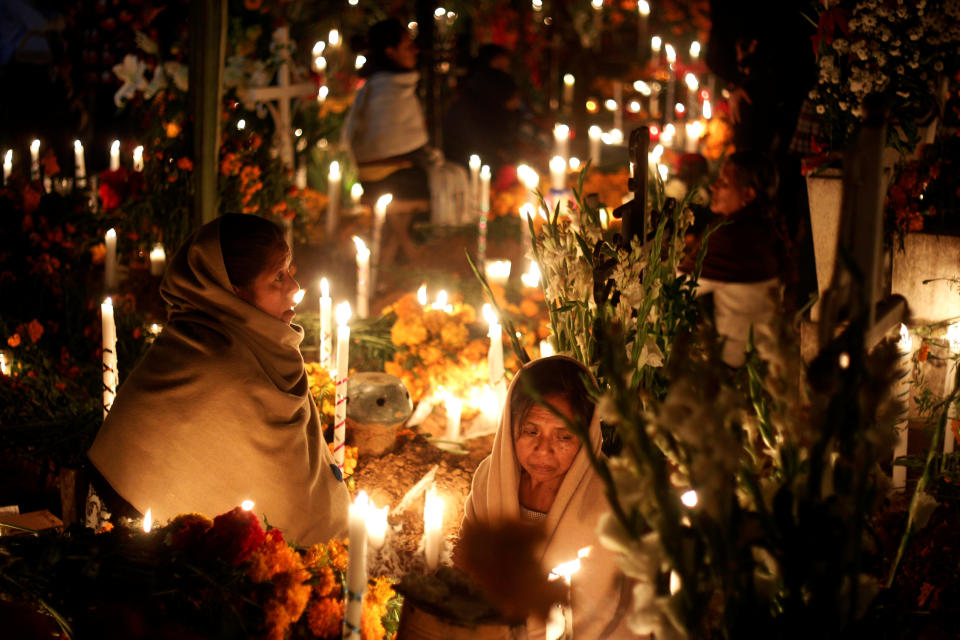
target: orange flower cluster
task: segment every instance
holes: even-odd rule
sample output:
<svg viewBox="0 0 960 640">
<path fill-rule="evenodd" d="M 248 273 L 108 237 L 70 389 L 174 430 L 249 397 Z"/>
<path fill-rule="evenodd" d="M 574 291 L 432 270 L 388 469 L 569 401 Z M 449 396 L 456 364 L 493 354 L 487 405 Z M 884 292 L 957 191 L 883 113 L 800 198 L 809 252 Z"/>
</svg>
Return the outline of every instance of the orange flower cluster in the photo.
<svg viewBox="0 0 960 640">
<path fill-rule="evenodd" d="M 358 461 L 358 447 L 344 445 L 344 462 L 343 475 L 344 479 L 349 478 L 355 471 Z M 332 455 L 334 452 L 334 445 L 332 442 L 327 444 Z"/>
<path fill-rule="evenodd" d="M 539 341 L 546 339 L 550 336 L 549 316 L 541 287 L 535 288 L 523 287 L 523 296 L 518 303 L 508 302 L 503 308 L 510 316 L 514 324 L 515 329 L 521 334 L 520 341 L 531 356 L 539 353 Z M 505 338 L 505 366 L 508 371 L 517 370 L 520 366 L 508 342 Z"/>
<path fill-rule="evenodd" d="M 243 165 L 242 161 L 237 153 L 227 152 L 222 156 L 220 168 L 220 173 L 225 176 L 234 176 L 238 175 Z"/>
<path fill-rule="evenodd" d="M 44 326 L 35 318 L 25 325 L 23 324 L 18 325 L 12 335 L 7 338 L 7 343 L 9 347 L 16 348 L 21 344 L 23 337 L 29 337 L 33 344 L 37 343 L 44 333 Z"/>
<path fill-rule="evenodd" d="M 247 165 L 242 168 L 240 174 L 242 197 L 243 213 L 256 213 L 259 209 L 259 204 L 254 202 L 254 198 L 258 192 L 262 190 L 263 184 L 260 180 L 261 170 L 258 166 L 252 165 Z"/>
<path fill-rule="evenodd" d="M 488 347 L 485 339 L 471 337 L 469 327 L 476 322 L 476 313 L 470 305 L 455 304 L 452 312 L 420 306 L 414 294 L 408 294 L 383 312 L 393 312 L 398 316 L 391 330 L 391 341 L 398 348 L 391 361 L 385 362 L 385 372 L 403 380 L 415 402 L 420 400 L 426 392 L 442 386 L 454 394 L 461 393 L 486 381 L 488 374 L 486 359 Z"/>
<path fill-rule="evenodd" d="M 332 424 L 334 418 L 335 398 L 335 383 L 326 369 L 316 362 L 307 362 L 305 366 L 308 378 L 311 394 L 317 406 L 322 422 L 327 425 Z"/>
<path fill-rule="evenodd" d="M 265 541 L 250 557 L 247 573 L 256 582 L 272 582 L 273 592 L 264 606 L 266 621 L 266 633 L 264 637 L 270 640 L 283 640 L 292 624 L 298 621 L 305 610 L 311 596 L 312 588 L 307 582 L 312 576 L 304 566 L 300 555 L 283 540 L 282 533 L 276 528 L 267 532 Z"/>
<path fill-rule="evenodd" d="M 522 205 L 528 201 L 528 195 L 526 187 L 521 184 L 516 184 L 511 189 L 494 191 L 492 195 L 490 206 L 490 219 L 502 216 L 515 216 L 519 217 L 519 210 Z"/>
<path fill-rule="evenodd" d="M 386 633 L 382 621 L 387 611 L 387 604 L 398 596 L 392 587 L 393 581 L 389 578 L 381 576 L 370 581 L 364 599 L 361 617 L 361 634 L 364 640 L 379 640 L 384 637 Z"/>
</svg>

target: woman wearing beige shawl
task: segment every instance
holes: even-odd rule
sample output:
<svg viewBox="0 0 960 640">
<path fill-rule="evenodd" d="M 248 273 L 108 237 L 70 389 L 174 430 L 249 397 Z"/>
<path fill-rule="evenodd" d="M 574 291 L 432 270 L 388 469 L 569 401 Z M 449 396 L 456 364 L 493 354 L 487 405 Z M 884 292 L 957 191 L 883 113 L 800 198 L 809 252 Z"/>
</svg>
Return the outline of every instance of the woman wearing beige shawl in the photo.
<svg viewBox="0 0 960 640">
<path fill-rule="evenodd" d="M 88 455 L 91 461 L 114 490 L 142 514 L 148 509 L 161 521 L 184 512 L 201 512 L 211 516 L 230 510 L 246 499 L 255 501 L 255 510 L 291 539 L 305 545 L 345 535 L 349 496 L 322 435 L 317 409 L 311 397 L 299 345 L 304 335 L 301 327 L 290 324 L 297 285 L 289 273 L 290 252 L 275 224 L 251 215 L 226 215 L 200 228 L 174 258 L 161 284 L 161 293 L 169 308 L 169 319 L 162 332 L 123 385 Z"/>
<path fill-rule="evenodd" d="M 592 448 L 599 450 L 601 443 L 600 420 L 588 398 L 581 377 L 590 373 L 577 362 L 561 355 L 532 361 L 515 377 L 510 387 L 491 455 L 482 461 L 475 474 L 471 491 L 466 501 L 462 531 L 474 524 L 502 521 L 519 521 L 544 528 L 546 538 L 538 559 L 544 567 L 551 568 L 577 558 L 579 549 L 591 546 L 590 555 L 581 561 L 581 568 L 572 579 L 572 605 L 575 637 L 595 640 L 636 637 L 627 629 L 625 620 L 629 603 L 630 589 L 612 554 L 601 546 L 596 534 L 598 518 L 608 509 L 601 480 L 592 469 L 585 449 L 560 418 L 533 397 L 537 395 L 572 421 L 589 422 L 589 436 Z M 543 640 L 546 631 L 543 620 L 529 618 L 525 624 L 529 640 Z"/>
</svg>

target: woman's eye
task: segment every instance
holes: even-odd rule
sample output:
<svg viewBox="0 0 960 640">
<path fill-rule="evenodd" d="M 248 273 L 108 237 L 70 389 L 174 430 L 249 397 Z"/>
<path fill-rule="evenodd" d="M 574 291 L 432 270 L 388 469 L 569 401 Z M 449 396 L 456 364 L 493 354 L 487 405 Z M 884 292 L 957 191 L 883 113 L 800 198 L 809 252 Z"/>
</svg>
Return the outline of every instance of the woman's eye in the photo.
<svg viewBox="0 0 960 640">
<path fill-rule="evenodd" d="M 285 273 L 281 271 L 282 272 L 279 272 L 276 278 L 276 281 L 281 281 L 284 279 L 285 275 Z"/>
</svg>

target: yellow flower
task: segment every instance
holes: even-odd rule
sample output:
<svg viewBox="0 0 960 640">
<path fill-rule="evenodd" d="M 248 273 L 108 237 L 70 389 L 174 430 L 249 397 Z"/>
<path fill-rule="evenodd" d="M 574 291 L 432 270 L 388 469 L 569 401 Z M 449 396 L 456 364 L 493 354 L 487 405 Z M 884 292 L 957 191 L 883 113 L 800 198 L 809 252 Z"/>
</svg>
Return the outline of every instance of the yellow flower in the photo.
<svg viewBox="0 0 960 640">
<path fill-rule="evenodd" d="M 427 331 L 423 325 L 419 323 L 416 318 L 401 318 L 396 321 L 391 330 L 391 340 L 396 346 L 411 345 L 416 345 L 421 343 L 427 339 Z"/>
<path fill-rule="evenodd" d="M 384 637 L 386 632 L 382 624 L 382 618 L 386 613 L 387 603 L 397 595 L 392 587 L 392 582 L 389 578 L 381 576 L 370 581 L 363 603 L 361 618 L 361 633 L 364 640 L 379 640 Z"/>
<path fill-rule="evenodd" d="M 328 549 L 330 566 L 337 571 L 345 572 L 347 568 L 349 557 L 346 541 L 334 538 L 328 544 Z"/>
<path fill-rule="evenodd" d="M 451 321 L 444 324 L 441 331 L 441 339 L 444 345 L 449 348 L 457 349 L 465 345 L 469 337 L 469 333 L 466 326 L 455 321 Z"/>
<path fill-rule="evenodd" d="M 427 309 L 424 315 L 423 323 L 429 333 L 434 335 L 439 334 L 446 319 L 447 315 L 444 311 L 437 309 Z"/>
<path fill-rule="evenodd" d="M 344 602 L 340 597 L 334 598 L 320 598 L 312 603 L 307 613 L 310 632 L 315 636 L 321 638 L 338 637 L 341 632 L 344 616 Z"/>
</svg>

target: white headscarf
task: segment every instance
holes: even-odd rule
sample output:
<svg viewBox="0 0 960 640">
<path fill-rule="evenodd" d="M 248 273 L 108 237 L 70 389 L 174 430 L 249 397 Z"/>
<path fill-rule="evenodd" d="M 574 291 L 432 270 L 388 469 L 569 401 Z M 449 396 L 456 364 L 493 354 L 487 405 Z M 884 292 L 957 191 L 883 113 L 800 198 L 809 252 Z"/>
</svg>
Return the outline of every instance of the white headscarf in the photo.
<svg viewBox="0 0 960 640">
<path fill-rule="evenodd" d="M 161 521 L 184 512 L 198 512 L 213 516 L 231 509 L 246 499 L 255 501 L 255 511 L 293 540 L 305 545 L 345 535 L 349 495 L 336 473 L 334 461 L 324 440 L 299 349 L 303 328 L 285 323 L 240 299 L 232 290 L 219 246 L 220 219 L 203 226 L 173 258 L 160 290 L 170 309 L 168 324 L 123 385 L 87 456 L 121 497 L 143 514 L 148 508 Z"/>
<path fill-rule="evenodd" d="M 609 510 L 601 478 L 593 470 L 585 449 L 582 445 L 560 485 L 556 498 L 542 524 L 547 536 L 539 560 L 548 569 L 576 558 L 580 548 L 591 547 L 590 555 L 581 561 L 581 570 L 572 577 L 574 637 L 596 639 L 636 637 L 626 627 L 625 620 L 630 596 L 626 580 L 617 567 L 615 557 L 601 546 L 596 533 L 599 516 Z M 494 522 L 500 520 L 520 521 L 519 491 L 521 468 L 515 451 L 510 401 L 517 390 L 522 371 L 513 380 L 507 395 L 491 454 L 480 463 L 474 476 L 471 490 L 464 507 L 463 530 L 476 522 Z M 589 438 L 592 448 L 599 451 L 601 444 L 600 417 L 594 412 L 590 423 Z M 538 640 L 544 637 L 545 629 L 542 621 L 530 617 L 526 624 L 529 638 Z M 590 372 L 578 362 L 565 356 L 552 356 L 527 363 L 524 370 L 552 361 L 562 360 L 574 363 L 588 376 Z"/>
</svg>

